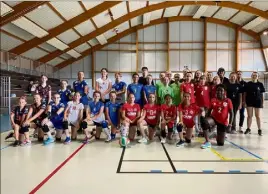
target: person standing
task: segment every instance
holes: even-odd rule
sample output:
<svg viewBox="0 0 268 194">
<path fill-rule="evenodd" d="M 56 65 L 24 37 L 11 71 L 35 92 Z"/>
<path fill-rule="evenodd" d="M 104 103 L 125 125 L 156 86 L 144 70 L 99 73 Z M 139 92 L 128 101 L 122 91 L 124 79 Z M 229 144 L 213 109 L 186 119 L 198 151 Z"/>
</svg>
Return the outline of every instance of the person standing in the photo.
<svg viewBox="0 0 268 194">
<path fill-rule="evenodd" d="M 246 84 L 244 89 L 245 95 L 245 99 L 247 110 L 248 117 L 247 120 L 247 128 L 244 134 L 250 134 L 251 132 L 251 126 L 252 122 L 253 110 L 254 110 L 258 128 L 258 135 L 261 136 L 262 136 L 261 124 L 260 111 L 263 107 L 264 99 L 263 93 L 265 93 L 265 89 L 263 83 L 262 83 L 258 81 L 259 75 L 257 72 L 253 72 L 251 76 L 252 81 L 250 81 Z"/>
<path fill-rule="evenodd" d="M 88 98 L 89 89 L 88 84 L 84 79 L 84 72 L 80 71 L 78 73 L 78 80 L 74 82 L 73 83 L 73 88 L 75 93 L 78 92 L 79 92 L 81 97 L 80 102 L 85 106 L 89 105 L 88 104 L 89 99 Z"/>
<path fill-rule="evenodd" d="M 243 91 L 241 86 L 238 82 L 237 84 L 237 76 L 235 72 L 232 72 L 229 77 L 229 84 L 227 84 L 227 98 L 228 98 L 232 101 L 233 107 L 233 116 L 234 116 L 232 125 L 231 130 L 232 131 L 227 131 L 227 133 L 231 132 L 232 134 L 236 134 L 236 117 L 237 111 L 241 109 L 242 103 L 242 95 Z"/>
<path fill-rule="evenodd" d="M 169 86 L 172 88 L 173 92 L 173 96 L 174 96 L 173 100 L 173 104 L 177 106 L 181 103 L 181 99 L 180 88 L 181 85 L 180 80 L 180 74 L 178 73 L 177 72 L 174 76 L 175 81 Z"/>
<path fill-rule="evenodd" d="M 106 68 L 102 68 L 101 71 L 101 78 L 98 78 L 96 81 L 96 91 L 99 91 L 101 94 L 101 98 L 100 100 L 104 103 L 108 102 L 109 100 L 109 94 L 111 90 L 112 86 L 112 82 L 108 77 L 108 70 Z"/>
<path fill-rule="evenodd" d="M 242 105 L 240 110 L 239 111 L 239 133 L 243 133 L 243 130 L 242 129 L 244 121 L 245 115 L 244 116 L 245 108 L 244 93 L 242 93 Z M 237 81 L 241 86 L 244 91 L 245 84 L 246 86 L 246 81 L 243 80 L 242 75 L 242 71 L 237 71 Z"/>
<path fill-rule="evenodd" d="M 221 67 L 222 68 L 219 68 L 217 73 L 220 79 L 221 83 L 222 84 L 226 86 L 227 86 L 228 83 L 229 85 L 229 79 L 225 77 L 225 69 Z"/>
<path fill-rule="evenodd" d="M 148 71 L 148 67 L 142 67 L 142 77 L 139 77 L 138 83 L 143 85 L 147 85 L 147 77 L 149 73 Z M 152 85 L 155 85 L 153 81 L 152 80 Z"/>
</svg>

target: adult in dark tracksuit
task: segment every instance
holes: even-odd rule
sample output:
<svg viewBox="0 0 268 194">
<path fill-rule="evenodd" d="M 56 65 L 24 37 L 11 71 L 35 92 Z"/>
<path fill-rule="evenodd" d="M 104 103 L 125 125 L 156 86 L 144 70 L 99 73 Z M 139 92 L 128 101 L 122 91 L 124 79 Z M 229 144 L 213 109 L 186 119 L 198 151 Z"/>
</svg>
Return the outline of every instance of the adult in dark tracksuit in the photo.
<svg viewBox="0 0 268 194">
<path fill-rule="evenodd" d="M 226 131 L 233 134 L 237 133 L 236 130 L 236 117 L 237 111 L 241 109 L 242 105 L 242 97 L 243 89 L 239 83 L 237 83 L 237 76 L 235 72 L 232 72 L 229 76 L 229 83 L 225 86 L 227 86 L 227 98 L 228 98 L 232 101 L 233 107 L 233 120 L 232 124 L 231 131 Z"/>
<path fill-rule="evenodd" d="M 242 133 L 243 133 L 243 130 L 242 129 L 244 121 L 245 116 L 244 112 L 245 114 L 245 108 L 244 93 L 242 95 L 242 100 L 243 98 L 241 109 L 239 111 L 239 131 L 237 132 Z M 242 71 L 237 71 L 237 81 L 241 86 L 243 90 L 244 90 L 244 88 L 246 83 L 247 82 L 243 80 L 242 75 Z"/>
<path fill-rule="evenodd" d="M 263 93 L 265 93 L 265 89 L 263 83 L 259 82 L 258 80 L 259 76 L 257 72 L 253 72 L 251 76 L 252 81 L 250 81 L 246 84 L 244 89 L 246 106 L 247 108 L 247 116 L 248 114 L 247 123 L 247 128 L 244 134 L 252 133 L 251 132 L 251 127 L 253 114 L 253 110 L 254 110 L 258 128 L 258 132 L 259 136 L 262 136 L 261 123 L 260 111 L 263 107 L 264 99 Z"/>
</svg>

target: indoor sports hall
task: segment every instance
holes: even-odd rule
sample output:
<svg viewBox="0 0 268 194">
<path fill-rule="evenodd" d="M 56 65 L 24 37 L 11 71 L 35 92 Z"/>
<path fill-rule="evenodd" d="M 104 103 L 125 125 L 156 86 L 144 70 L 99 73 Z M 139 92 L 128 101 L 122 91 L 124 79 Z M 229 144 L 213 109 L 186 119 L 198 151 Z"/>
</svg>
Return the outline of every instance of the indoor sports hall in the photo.
<svg viewBox="0 0 268 194">
<path fill-rule="evenodd" d="M 181 193 L 220 194 L 268 194 L 268 4 L 268 0 L 250 1 L 70 1 L 61 1 L 1 1 L 0 42 L 1 83 L 0 87 L 1 149 L 1 194 L 46 194 L 51 193 L 78 194 L 135 194 Z"/>
</svg>

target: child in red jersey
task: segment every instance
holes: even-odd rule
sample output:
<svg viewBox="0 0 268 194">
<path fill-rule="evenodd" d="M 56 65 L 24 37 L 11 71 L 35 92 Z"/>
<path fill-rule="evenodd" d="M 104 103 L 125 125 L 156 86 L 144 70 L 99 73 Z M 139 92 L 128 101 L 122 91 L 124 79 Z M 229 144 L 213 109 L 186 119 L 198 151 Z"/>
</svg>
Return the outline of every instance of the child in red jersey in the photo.
<svg viewBox="0 0 268 194">
<path fill-rule="evenodd" d="M 211 92 L 210 99 L 215 98 L 216 98 L 216 91 L 217 85 L 219 85 L 221 83 L 220 78 L 219 76 L 215 76 L 213 79 L 213 84 L 211 86 Z"/>
<path fill-rule="evenodd" d="M 204 133 L 204 136 L 206 141 L 201 146 L 203 149 L 212 147 L 208 137 L 208 129 L 212 129 L 216 124 L 217 128 L 217 145 L 222 146 L 224 145 L 225 135 L 226 131 L 228 131 L 231 129 L 233 120 L 233 108 L 232 101 L 228 98 L 226 98 L 226 90 L 224 85 L 220 84 L 217 86 L 216 93 L 216 98 L 211 99 L 211 104 L 205 119 L 204 117 L 201 118 L 201 125 L 203 129 Z M 229 123 L 228 120 L 228 113 L 229 115 Z"/>
<path fill-rule="evenodd" d="M 168 140 L 172 140 L 173 128 L 176 120 L 177 114 L 176 106 L 172 104 L 172 98 L 170 94 L 166 94 L 164 100 L 165 98 L 165 104 L 162 104 L 161 107 L 161 119 L 162 117 L 161 126 L 161 143 L 166 143 L 166 132 L 165 128 L 167 125 L 168 131 Z"/>
<path fill-rule="evenodd" d="M 195 89 L 196 105 L 200 107 L 202 111 L 202 114 L 204 117 L 210 105 L 210 87 L 207 85 L 206 80 L 206 76 L 204 75 L 203 74 L 200 78 L 200 79 L 199 83 L 195 85 Z M 195 121 L 195 128 L 196 134 L 199 134 L 201 132 L 200 129 L 200 116 L 196 116 Z"/>
<path fill-rule="evenodd" d="M 190 93 L 191 95 L 191 103 L 195 103 L 194 88 L 194 84 L 191 82 L 192 78 L 192 74 L 191 72 L 187 72 L 186 75 L 185 82 L 181 84 L 180 89 L 181 95 L 181 99 L 183 99 L 183 95 L 186 91 L 186 93 Z"/>
<path fill-rule="evenodd" d="M 152 93 L 150 94 L 149 95 L 149 103 L 145 105 L 142 111 L 142 115 L 140 119 L 138 121 L 138 127 L 141 133 L 142 137 L 138 142 L 141 143 L 147 143 L 146 134 L 145 136 L 144 126 L 148 126 L 149 132 L 148 137 L 149 135 L 149 140 L 153 140 L 154 134 L 155 136 L 156 129 L 159 124 L 160 113 L 159 106 L 155 103 L 156 101 L 156 95 Z"/>
<path fill-rule="evenodd" d="M 133 93 L 129 93 L 128 96 L 128 102 L 123 105 L 122 110 L 122 118 L 123 120 L 121 128 L 121 136 L 127 137 L 127 134 L 130 140 L 131 141 L 133 141 L 134 140 L 137 128 L 137 122 L 140 117 L 140 108 L 139 104 L 136 104 L 135 101 L 135 96 Z"/>
<path fill-rule="evenodd" d="M 193 128 L 195 124 L 194 120 L 196 116 L 200 114 L 201 113 L 201 109 L 195 104 L 191 104 L 191 95 L 188 93 L 184 93 L 183 100 L 183 101 L 178 107 L 179 122 L 178 127 L 177 125 L 177 130 L 179 134 L 180 140 L 176 145 L 178 147 L 182 146 L 184 143 L 184 141 L 182 139 L 183 136 L 182 131 L 182 127 L 180 126 L 179 125 L 184 125 L 182 126 L 186 129 L 185 142 L 187 143 L 191 143 L 191 139 L 193 131 Z"/>
</svg>

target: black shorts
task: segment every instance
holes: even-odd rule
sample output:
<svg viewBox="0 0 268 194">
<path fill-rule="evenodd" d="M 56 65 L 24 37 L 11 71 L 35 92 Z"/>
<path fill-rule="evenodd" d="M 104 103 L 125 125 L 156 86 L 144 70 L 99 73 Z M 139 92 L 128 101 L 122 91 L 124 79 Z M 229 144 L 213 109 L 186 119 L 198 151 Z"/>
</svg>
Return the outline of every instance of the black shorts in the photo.
<svg viewBox="0 0 268 194">
<path fill-rule="evenodd" d="M 209 117 L 209 119 L 214 120 L 212 121 L 207 120 L 207 118 L 203 118 L 205 119 L 202 121 L 201 120 L 201 125 L 204 131 L 205 130 L 210 130 L 214 128 L 216 125 L 217 127 L 217 132 L 226 132 L 227 130 L 227 126 L 216 121 L 213 117 Z"/>
<path fill-rule="evenodd" d="M 263 104 L 262 101 L 258 100 L 251 100 L 247 99 L 246 102 L 247 107 L 262 108 L 263 108 Z"/>
<path fill-rule="evenodd" d="M 148 127 L 155 129 L 157 125 L 148 124 L 147 123 Z"/>
<path fill-rule="evenodd" d="M 98 127 L 102 127 L 102 124 L 100 123 L 96 123 L 98 122 L 93 121 L 94 125 Z"/>
</svg>

